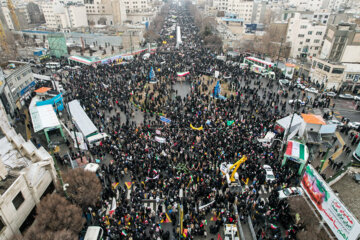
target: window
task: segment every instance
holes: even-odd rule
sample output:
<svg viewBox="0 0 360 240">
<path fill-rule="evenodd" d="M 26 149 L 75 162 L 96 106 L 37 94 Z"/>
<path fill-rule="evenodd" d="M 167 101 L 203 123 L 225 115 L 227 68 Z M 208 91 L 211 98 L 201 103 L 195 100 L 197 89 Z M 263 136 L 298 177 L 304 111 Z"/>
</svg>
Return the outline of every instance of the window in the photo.
<svg viewBox="0 0 360 240">
<path fill-rule="evenodd" d="M 320 47 L 315 47 L 315 50 L 318 50 L 319 48 Z"/>
<path fill-rule="evenodd" d="M 342 74 L 344 71 L 344 69 L 338 68 L 334 68 L 332 71 L 332 73 L 337 74 Z"/>
<path fill-rule="evenodd" d="M 323 69 L 324 64 L 323 66 L 323 64 L 319 62 L 317 65 L 317 66 L 319 69 Z"/>
<path fill-rule="evenodd" d="M 346 79 L 353 79 L 354 77 L 354 75 L 352 74 L 347 74 L 346 77 Z"/>
<path fill-rule="evenodd" d="M 319 43 L 321 41 L 319 39 L 315 39 L 314 42 L 315 43 Z"/>
<path fill-rule="evenodd" d="M 328 18 L 328 15 L 325 15 L 324 18 Z"/>
<path fill-rule="evenodd" d="M 316 32 L 316 35 L 322 35 L 322 33 L 323 32 L 320 31 Z"/>
<path fill-rule="evenodd" d="M 298 37 L 304 37 L 304 34 L 299 34 Z"/>
<path fill-rule="evenodd" d="M 302 45 L 304 43 L 302 41 L 298 44 Z"/>
<path fill-rule="evenodd" d="M 309 41 L 310 43 L 310 39 L 306 39 L 307 44 Z"/>
<path fill-rule="evenodd" d="M 306 29 L 308 27 L 305 25 L 301 25 L 300 28 L 302 29 Z"/>
<path fill-rule="evenodd" d="M 314 18 L 317 18 L 317 15 L 314 15 Z"/>
<path fill-rule="evenodd" d="M 313 57 L 316 57 L 316 54 L 313 54 Z"/>
<path fill-rule="evenodd" d="M 2 231 L 5 226 L 5 224 L 4 224 L 2 219 L 0 216 L 0 233 Z"/>
<path fill-rule="evenodd" d="M 298 48 L 299 53 L 301 50 L 301 48 Z"/>
<path fill-rule="evenodd" d="M 331 69 L 329 66 L 325 65 L 324 67 L 324 71 L 329 72 L 330 72 L 330 68 Z"/>
<path fill-rule="evenodd" d="M 21 205 L 24 201 L 24 198 L 21 192 L 21 190 L 17 195 L 13 200 L 14 201 L 12 201 L 15 208 L 17 210 Z"/>
<path fill-rule="evenodd" d="M 316 61 L 313 61 L 312 68 L 316 68 L 315 67 L 317 63 Z"/>
</svg>

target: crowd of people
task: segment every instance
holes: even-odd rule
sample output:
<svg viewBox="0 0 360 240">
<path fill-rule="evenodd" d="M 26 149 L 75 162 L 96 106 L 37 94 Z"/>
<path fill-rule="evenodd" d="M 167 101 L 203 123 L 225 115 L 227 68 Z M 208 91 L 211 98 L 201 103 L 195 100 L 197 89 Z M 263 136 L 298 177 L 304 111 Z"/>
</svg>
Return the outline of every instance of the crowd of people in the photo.
<svg viewBox="0 0 360 240">
<path fill-rule="evenodd" d="M 215 53 L 203 46 L 199 30 L 186 8 L 173 7 L 168 14 L 159 41 L 161 45 L 153 55 L 148 59 L 137 56 L 126 64 L 107 64 L 84 67 L 70 71 L 64 85 L 69 92 L 68 100 L 79 99 L 90 117 L 101 132 L 105 132 L 110 136 L 99 145 L 90 149 L 92 156 L 103 161 L 108 157 L 114 160 L 109 164 L 102 164 L 100 178 L 103 185 L 101 200 L 96 208 L 91 210 L 95 215 L 96 223 L 103 227 L 108 239 L 164 239 L 178 238 L 179 204 L 183 205 L 183 227 L 187 232 L 181 235 L 183 239 L 193 239 L 201 235 L 211 240 L 210 234 L 217 237 L 224 224 L 238 222 L 233 206 L 236 206 L 240 221 L 246 221 L 247 216 L 251 216 L 259 239 L 295 239 L 296 228 L 289 219 L 287 202 L 278 200 L 277 193 L 281 188 L 296 185 L 298 180 L 295 171 L 285 167 L 280 167 L 279 146 L 266 147 L 256 140 L 270 131 L 275 131 L 274 127 L 276 120 L 285 116 L 288 105 L 286 97 L 297 94 L 295 89 L 286 90 L 286 94 L 279 94 L 280 87 L 276 81 L 265 81 L 248 70 L 226 64 L 222 61 L 215 58 Z M 247 156 L 247 161 L 241 165 L 238 171 L 244 189 L 241 194 L 229 191 L 226 179 L 218 167 L 224 162 L 235 163 L 243 156 Z M 215 71 L 220 71 L 220 82 L 234 82 L 234 94 L 224 96 L 225 100 L 216 99 L 211 96 L 213 77 L 203 77 Z M 189 92 L 185 97 L 180 97 L 172 87 L 177 79 L 176 72 L 190 72 L 183 80 L 192 83 Z M 168 38 L 176 33 L 167 30 L 172 23 L 174 18 L 186 40 L 177 49 L 176 38 Z M 263 164 L 271 165 L 276 179 L 267 183 Z M 259 191 L 261 186 L 265 186 L 271 192 L 268 202 L 260 200 Z M 157 204 L 157 209 L 146 208 L 143 200 L 154 200 L 164 204 Z M 149 87 L 149 71 L 152 66 L 158 82 Z M 117 206 L 113 214 L 105 214 L 115 197 Z M 173 232 L 164 227 L 164 221 L 170 217 Z M 166 123 L 160 121 L 159 112 L 172 122 Z M 114 187 L 116 182 L 130 182 L 130 186 L 125 184 Z M 208 221 L 210 216 L 216 216 L 216 220 Z M 289 229 L 286 234 L 279 229 Z M 143 116 L 140 123 L 136 116 Z M 232 76 L 225 80 L 223 76 Z M 180 190 L 185 193 L 180 197 Z M 166 40 L 167 45 L 161 44 Z"/>
</svg>

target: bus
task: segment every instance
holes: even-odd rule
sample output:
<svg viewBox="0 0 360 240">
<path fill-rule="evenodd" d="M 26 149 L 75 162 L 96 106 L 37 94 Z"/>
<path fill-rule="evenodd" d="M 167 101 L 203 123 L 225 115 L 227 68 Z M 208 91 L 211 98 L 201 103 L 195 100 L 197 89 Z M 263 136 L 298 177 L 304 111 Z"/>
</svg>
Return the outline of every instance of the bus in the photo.
<svg viewBox="0 0 360 240">
<path fill-rule="evenodd" d="M 45 67 L 49 69 L 59 69 L 61 67 L 60 63 L 56 62 L 49 62 L 45 64 Z"/>
<path fill-rule="evenodd" d="M 254 72 L 263 76 L 267 76 L 270 78 L 275 79 L 275 74 L 273 71 L 274 63 L 265 61 L 261 59 L 253 57 L 246 57 L 245 56 L 243 64 L 247 64 L 250 66 L 250 70 Z"/>
</svg>

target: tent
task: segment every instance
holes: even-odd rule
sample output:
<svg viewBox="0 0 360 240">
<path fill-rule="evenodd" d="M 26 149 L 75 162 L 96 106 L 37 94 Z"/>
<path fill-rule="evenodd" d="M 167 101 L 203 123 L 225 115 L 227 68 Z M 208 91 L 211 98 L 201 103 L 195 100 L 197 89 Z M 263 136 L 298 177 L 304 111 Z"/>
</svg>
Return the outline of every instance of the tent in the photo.
<svg viewBox="0 0 360 240">
<path fill-rule="evenodd" d="M 279 126 L 275 129 L 278 131 L 282 132 L 286 130 L 290 127 L 290 123 L 291 121 L 292 115 L 290 115 L 288 116 L 283 118 L 276 121 L 276 124 Z M 294 114 L 294 116 L 291 125 L 291 132 L 294 130 L 304 122 L 302 118 L 297 114 Z"/>
</svg>

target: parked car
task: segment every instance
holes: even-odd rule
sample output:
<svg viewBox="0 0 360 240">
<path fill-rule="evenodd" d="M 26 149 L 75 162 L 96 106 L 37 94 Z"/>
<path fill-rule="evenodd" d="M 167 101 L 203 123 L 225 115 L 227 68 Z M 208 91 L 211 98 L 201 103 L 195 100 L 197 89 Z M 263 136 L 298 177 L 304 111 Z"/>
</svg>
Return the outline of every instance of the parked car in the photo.
<svg viewBox="0 0 360 240">
<path fill-rule="evenodd" d="M 278 191 L 279 195 L 279 199 L 283 199 L 296 196 L 300 196 L 303 195 L 303 190 L 299 187 L 289 187 L 291 188 L 286 188 L 282 190 Z"/>
<path fill-rule="evenodd" d="M 271 182 L 275 180 L 275 178 L 272 168 L 268 165 L 263 165 L 263 168 L 266 172 L 266 182 Z"/>
<path fill-rule="evenodd" d="M 318 90 L 314 88 L 305 88 L 305 91 L 317 94 L 318 92 Z"/>
<path fill-rule="evenodd" d="M 340 93 L 339 98 L 346 99 L 354 99 L 354 96 L 350 94 L 341 94 Z"/>
<path fill-rule="evenodd" d="M 358 129 L 360 126 L 360 122 L 350 122 L 349 121 L 348 126 L 353 129 Z"/>
<path fill-rule="evenodd" d="M 290 82 L 289 80 L 284 79 L 280 79 L 279 82 L 281 86 L 289 86 Z"/>
<path fill-rule="evenodd" d="M 301 105 L 305 105 L 305 102 L 299 99 L 294 99 L 296 100 L 291 99 L 293 100 L 289 100 L 289 104 L 291 105 L 295 103 L 299 103 Z"/>
<path fill-rule="evenodd" d="M 333 124 L 338 126 L 336 127 L 343 127 L 344 125 L 345 124 L 335 119 L 327 121 L 327 124 Z"/>
<path fill-rule="evenodd" d="M 331 97 L 335 97 L 336 95 L 336 93 L 334 92 L 326 92 L 326 95 Z"/>
<path fill-rule="evenodd" d="M 354 100 L 360 101 L 358 100 L 360 100 L 360 96 L 354 96 Z"/>
</svg>

